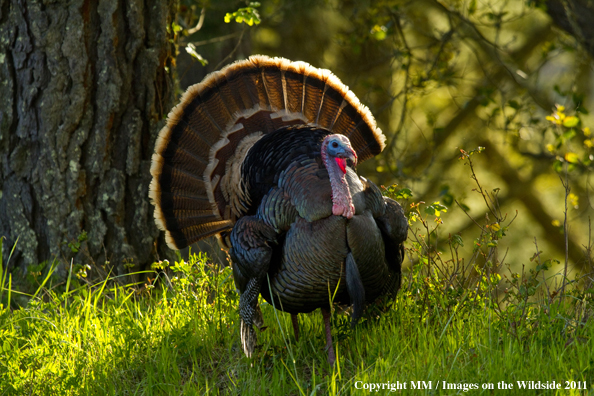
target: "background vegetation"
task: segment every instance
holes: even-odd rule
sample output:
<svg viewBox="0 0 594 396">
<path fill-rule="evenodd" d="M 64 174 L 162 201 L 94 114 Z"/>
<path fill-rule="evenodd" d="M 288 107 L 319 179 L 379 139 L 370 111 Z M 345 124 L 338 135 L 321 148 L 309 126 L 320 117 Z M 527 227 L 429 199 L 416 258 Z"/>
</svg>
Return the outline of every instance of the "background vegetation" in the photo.
<svg viewBox="0 0 594 396">
<path fill-rule="evenodd" d="M 333 319 L 339 359 L 334 369 L 326 364 L 320 313 L 301 315 L 302 339 L 295 344 L 287 316 L 264 304 L 266 330 L 260 334 L 262 346 L 254 360 L 243 358 L 239 344 L 237 302 L 225 255 L 207 244 L 199 245 L 211 255 L 164 261 L 165 253 L 150 252 L 160 258 L 152 268 L 130 259 L 115 267 L 82 255 L 93 236 L 82 231 L 63 245 L 67 254 L 14 270 L 13 243 L 4 243 L 0 291 L 0 393 L 5 394 L 190 394 L 194 393 L 347 394 L 355 392 L 354 382 L 437 381 L 477 384 L 522 381 L 586 381 L 586 389 L 561 390 L 558 394 L 594 394 L 594 371 L 592 309 L 593 280 L 591 218 L 594 211 L 590 174 L 594 163 L 592 60 L 594 35 L 587 22 L 594 19 L 594 7 L 587 1 L 438 0 L 316 1 L 181 1 L 176 18 L 166 26 L 176 50 L 166 71 L 178 82 L 177 94 L 228 62 L 258 53 L 304 61 L 334 71 L 371 109 L 389 140 L 385 153 L 359 166 L 359 173 L 375 181 L 406 207 L 410 223 L 404 288 L 395 302 L 384 301 L 369 309 L 362 324 L 350 330 L 348 317 L 337 313 Z M 438 390 L 443 394 L 468 393 L 460 389 Z"/>
<path fill-rule="evenodd" d="M 206 4 L 204 23 L 199 31 L 180 39 L 178 67 L 182 90 L 219 66 L 221 57 L 225 61 L 260 53 L 307 61 L 316 66 L 331 69 L 370 107 L 388 138 L 388 146 L 382 155 L 362 165 L 359 172 L 380 184 L 407 187 L 414 191 L 416 199 L 427 202 L 439 200 L 456 214 L 446 225 L 447 232 L 455 233 L 468 229 L 473 223 L 460 211 L 454 200 L 466 205 L 474 216 L 480 216 L 481 198 L 471 191 L 475 187 L 457 160 L 461 149 L 487 148 L 476 164 L 477 174 L 498 188 L 502 212 L 518 218 L 513 240 L 509 245 L 511 257 L 521 257 L 531 250 L 533 236 L 538 238 L 542 249 L 563 257 L 566 249 L 563 235 L 565 191 L 559 177 L 567 178 L 571 196 L 569 200 L 569 260 L 580 269 L 590 262 L 583 249 L 590 243 L 589 220 L 593 215 L 590 175 L 592 163 L 591 117 L 588 110 L 592 107 L 592 55 L 587 44 L 593 41 L 585 27 L 578 29 L 580 14 L 594 13 L 592 6 L 583 6 L 580 1 L 563 3 L 568 6 L 556 13 L 555 2 L 513 1 L 424 1 L 304 2 L 269 1 L 254 9 L 260 16 L 258 25 L 219 23 L 234 3 Z M 182 3 L 183 26 L 194 27 L 201 9 L 199 3 Z M 197 61 L 188 61 L 184 49 L 189 44 L 209 62 L 205 67 Z M 564 10 L 579 32 L 572 35 L 558 27 Z"/>
</svg>

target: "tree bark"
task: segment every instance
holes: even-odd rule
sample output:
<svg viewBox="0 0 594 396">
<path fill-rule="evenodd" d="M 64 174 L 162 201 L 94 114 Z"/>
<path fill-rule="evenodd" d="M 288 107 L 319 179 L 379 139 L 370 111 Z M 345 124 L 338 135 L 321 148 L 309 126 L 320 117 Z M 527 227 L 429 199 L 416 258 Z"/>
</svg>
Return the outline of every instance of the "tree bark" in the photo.
<svg viewBox="0 0 594 396">
<path fill-rule="evenodd" d="M 134 264 L 135 271 L 169 253 L 153 222 L 153 209 L 148 200 L 149 170 L 155 139 L 173 102 L 172 58 L 175 50 L 170 27 L 177 10 L 177 0 L 56 0 L 0 0 L 0 237 L 5 237 L 3 255 L 5 266 L 10 248 L 19 239 L 8 269 L 20 268 L 22 276 L 30 265 L 54 259 L 61 263 L 58 273 L 64 276 L 70 263 L 104 265 L 118 273 L 129 272 L 124 263 Z M 84 231 L 88 234 L 86 241 L 77 241 Z"/>
</svg>

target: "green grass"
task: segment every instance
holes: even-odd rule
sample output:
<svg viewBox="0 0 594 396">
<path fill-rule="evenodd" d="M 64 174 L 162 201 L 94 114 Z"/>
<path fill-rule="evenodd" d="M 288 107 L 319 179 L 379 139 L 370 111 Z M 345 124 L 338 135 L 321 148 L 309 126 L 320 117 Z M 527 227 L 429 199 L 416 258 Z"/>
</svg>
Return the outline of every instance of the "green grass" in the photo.
<svg viewBox="0 0 594 396">
<path fill-rule="evenodd" d="M 369 392 L 356 389 L 366 383 L 407 384 L 403 394 L 594 394 L 594 326 L 591 320 L 584 320 L 584 312 L 591 312 L 591 294 L 580 294 L 576 287 L 561 304 L 539 301 L 509 301 L 503 310 L 482 287 L 442 288 L 441 279 L 424 276 L 420 266 L 413 267 L 403 282 L 403 289 L 395 301 L 383 301 L 369 309 L 359 325 L 351 330 L 348 315 L 333 314 L 333 335 L 338 358 L 335 368 L 327 365 L 322 317 L 319 312 L 300 316 L 301 339 L 295 343 L 289 316 L 266 304 L 262 306 L 267 329 L 259 333 L 260 348 L 251 360 L 244 357 L 239 341 L 238 299 L 229 268 L 218 270 L 201 256 L 192 255 L 191 259 L 159 273 L 159 280 L 142 285 L 121 286 L 114 278 L 94 285 L 75 286 L 76 279 L 61 291 L 50 285 L 49 276 L 25 308 L 9 309 L 10 277 L 0 276 L 0 362 L 0 395 L 69 395 L 235 394 L 308 395 L 364 394 Z M 516 381 L 556 381 L 564 386 L 567 381 L 586 381 L 587 390 L 518 391 Z M 412 381 L 431 381 L 431 389 L 410 391 Z M 499 381 L 515 384 L 513 390 L 497 391 Z M 463 384 L 477 384 L 478 390 L 463 391 Z M 460 388 L 443 390 L 443 380 Z M 494 384 L 494 390 L 482 390 L 481 385 Z M 377 394 L 391 393 L 386 388 Z"/>
</svg>

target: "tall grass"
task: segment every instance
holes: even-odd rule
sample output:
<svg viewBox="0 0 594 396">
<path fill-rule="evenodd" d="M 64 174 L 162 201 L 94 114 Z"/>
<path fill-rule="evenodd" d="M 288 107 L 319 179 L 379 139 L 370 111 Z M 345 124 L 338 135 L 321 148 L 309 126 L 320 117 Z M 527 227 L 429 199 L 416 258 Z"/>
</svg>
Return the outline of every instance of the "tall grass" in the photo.
<svg viewBox="0 0 594 396">
<path fill-rule="evenodd" d="M 123 277 L 111 277 L 96 283 L 80 281 L 72 267 L 66 285 L 54 285 L 51 267 L 25 307 L 15 307 L 10 273 L 0 272 L 0 395 L 180 395 L 205 394 L 338 395 L 367 393 L 372 386 L 381 394 L 394 392 L 422 394 L 531 394 L 594 395 L 594 342 L 592 273 L 569 279 L 561 272 L 551 274 L 551 260 L 545 260 L 537 246 L 527 266 L 515 274 L 496 253 L 510 223 L 491 205 L 496 196 L 486 194 L 485 204 L 494 211 L 489 220 L 477 222 L 480 232 L 471 258 L 461 260 L 457 249 L 465 242 L 456 235 L 438 239 L 440 205 L 411 204 L 409 214 L 413 228 L 407 254 L 409 266 L 396 300 L 382 300 L 369 307 L 357 326 L 351 329 L 348 315 L 333 312 L 332 323 L 337 359 L 335 367 L 328 366 L 321 312 L 299 315 L 301 338 L 295 342 L 289 315 L 261 302 L 266 328 L 259 333 L 259 347 L 251 360 L 244 356 L 239 339 L 238 298 L 229 268 L 214 266 L 204 254 L 191 254 L 189 260 L 155 263 L 153 271 L 137 274 L 148 280 L 139 284 L 122 284 Z M 518 389 L 518 381 L 556 382 L 562 389 L 529 391 Z M 408 191 L 390 191 L 410 196 Z"/>
<path fill-rule="evenodd" d="M 395 301 L 384 301 L 369 310 L 359 325 L 351 330 L 348 316 L 335 314 L 332 321 L 337 354 L 337 365 L 331 368 L 326 361 L 321 313 L 300 315 L 301 339 L 294 342 L 289 316 L 264 303 L 262 307 L 267 328 L 259 334 L 261 346 L 251 361 L 244 356 L 239 343 L 237 299 L 229 268 L 219 269 L 208 263 L 204 256 L 191 255 L 190 260 L 175 264 L 178 275 L 168 281 L 163 271 L 157 286 L 122 286 L 111 279 L 60 293 L 43 287 L 25 308 L 12 310 L 5 304 L 0 310 L 0 394 L 220 394 L 351 394 L 366 383 L 406 384 L 409 391 L 413 381 L 432 381 L 432 390 L 422 390 L 426 393 L 460 394 L 463 390 L 435 390 L 436 384 L 493 384 L 496 390 L 499 381 L 557 381 L 565 386 L 565 381 L 585 381 L 590 394 L 594 394 L 594 327 L 591 320 L 579 319 L 578 310 L 591 310 L 591 302 L 572 300 L 551 306 L 549 311 L 537 304 L 526 310 L 523 323 L 512 323 L 509 316 L 498 314 L 490 300 L 483 295 L 480 299 L 468 293 L 457 297 L 445 292 L 432 280 L 421 277 L 421 264 L 411 270 L 404 281 L 404 288 Z M 522 394 L 520 390 L 510 390 L 507 394 Z M 558 394 L 573 394 L 562 389 Z M 10 291 L 3 283 L 2 292 Z"/>
</svg>

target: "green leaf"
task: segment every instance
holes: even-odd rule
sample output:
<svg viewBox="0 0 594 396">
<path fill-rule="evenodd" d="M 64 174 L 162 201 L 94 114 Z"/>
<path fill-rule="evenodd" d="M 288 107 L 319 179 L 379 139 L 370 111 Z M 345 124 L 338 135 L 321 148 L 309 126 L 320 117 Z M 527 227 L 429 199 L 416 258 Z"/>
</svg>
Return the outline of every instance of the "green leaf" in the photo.
<svg viewBox="0 0 594 396">
<path fill-rule="evenodd" d="M 506 227 L 503 227 L 498 230 L 495 234 L 497 238 L 501 238 L 505 236 L 506 236 L 506 231 L 509 229 Z"/>
<path fill-rule="evenodd" d="M 565 154 L 565 160 L 570 163 L 574 163 L 574 164 L 579 162 L 579 158 L 577 154 L 572 152 L 569 152 Z"/>
<path fill-rule="evenodd" d="M 177 22 L 172 22 L 172 24 L 171 24 L 173 32 L 176 34 L 183 30 L 183 27 L 176 23 Z"/>
<path fill-rule="evenodd" d="M 384 26 L 376 25 L 371 29 L 370 33 L 373 38 L 378 41 L 380 41 L 384 40 L 387 36 L 387 28 Z"/>
<path fill-rule="evenodd" d="M 568 116 L 570 117 L 566 117 L 563 121 L 563 126 L 567 127 L 568 128 L 572 128 L 578 125 L 580 121 L 579 118 L 578 118 L 574 116 Z"/>
<path fill-rule="evenodd" d="M 573 92 L 571 95 L 572 96 L 572 100 L 575 106 L 575 109 L 576 113 L 588 114 L 588 110 L 585 108 L 583 106 L 585 95 L 582 93 Z"/>
<path fill-rule="evenodd" d="M 78 253 L 80 248 L 80 242 L 70 242 L 69 241 L 68 246 L 71 250 L 72 253 Z"/>
<path fill-rule="evenodd" d="M 456 234 L 452 236 L 452 243 L 453 247 L 458 246 L 464 246 L 463 240 L 461 236 L 457 234 Z"/>
<path fill-rule="evenodd" d="M 470 156 L 475 154 L 482 153 L 485 149 L 485 147 L 479 146 L 478 147 L 468 152 L 469 157 Z"/>
<path fill-rule="evenodd" d="M 425 209 L 425 213 L 430 214 L 428 215 L 440 216 L 441 212 L 447 212 L 447 207 L 443 205 L 439 202 L 434 202 L 434 203 L 426 208 Z"/>
<path fill-rule="evenodd" d="M 447 192 L 449 193 L 444 194 L 441 198 L 444 202 L 445 205 L 449 207 L 452 206 L 452 205 L 454 201 L 454 197 L 451 193 Z"/>
<path fill-rule="evenodd" d="M 260 6 L 260 3 L 256 2 L 251 2 L 249 6 L 244 8 L 241 8 L 236 11 L 232 13 L 227 13 L 224 18 L 225 23 L 230 23 L 234 19 L 238 23 L 244 22 L 250 26 L 259 24 L 261 21 L 260 16 L 256 8 Z"/>
<path fill-rule="evenodd" d="M 404 189 L 400 189 L 395 195 L 395 198 L 398 199 L 407 199 L 412 197 L 413 195 L 411 190 L 407 188 L 402 188 Z"/>
</svg>

